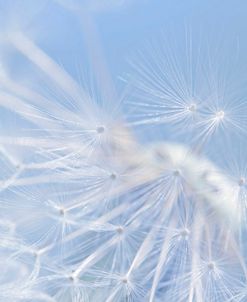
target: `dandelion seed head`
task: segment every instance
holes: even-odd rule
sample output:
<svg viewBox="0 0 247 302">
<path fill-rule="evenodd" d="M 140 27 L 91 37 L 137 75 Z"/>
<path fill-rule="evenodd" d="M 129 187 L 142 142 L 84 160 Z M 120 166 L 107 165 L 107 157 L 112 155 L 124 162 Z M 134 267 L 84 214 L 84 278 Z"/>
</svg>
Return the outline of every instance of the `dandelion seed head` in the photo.
<svg viewBox="0 0 247 302">
<path fill-rule="evenodd" d="M 244 104 L 236 105 L 234 110 L 229 110 L 235 99 L 227 104 L 220 101 L 231 95 L 227 92 L 222 96 L 221 85 L 225 84 L 212 69 L 214 65 L 201 49 L 197 53 L 191 50 L 193 43 L 186 40 L 185 52 L 186 58 L 176 58 L 176 52 L 170 51 L 163 54 L 156 51 L 153 61 L 146 56 L 138 68 L 141 77 L 133 75 L 133 83 L 137 86 L 130 98 L 135 100 L 132 121 L 124 119 L 121 114 L 115 119 L 113 101 L 119 92 L 110 93 L 112 84 L 103 85 L 97 74 L 103 72 L 104 63 L 95 71 L 98 88 L 85 87 L 82 79 L 78 82 L 24 33 L 19 33 L 9 38 L 11 47 L 22 54 L 34 69 L 48 76 L 49 87 L 41 87 L 42 93 L 34 86 L 30 88 L 2 75 L 0 84 L 8 86 L 0 92 L 0 106 L 20 116 L 28 129 L 28 137 L 23 137 L 22 131 L 17 138 L 0 137 L 0 144 L 14 146 L 16 153 L 27 154 L 24 158 L 3 152 L 0 145 L 0 162 L 4 176 L 0 178 L 0 262 L 9 261 L 9 267 L 19 268 L 28 267 L 24 283 L 14 284 L 11 291 L 1 283 L 0 299 L 58 302 L 93 301 L 172 301 L 230 301 L 246 278 L 246 258 L 242 252 L 245 248 L 246 227 L 242 228 L 238 218 L 246 204 L 245 190 L 237 188 L 245 185 L 244 169 L 233 176 L 226 175 L 210 152 L 208 145 L 212 146 L 213 154 L 218 152 L 217 146 L 209 140 L 218 128 L 223 131 L 228 122 L 237 129 L 244 128 L 238 120 L 231 117 L 242 110 Z M 216 277 L 219 268 L 223 270 L 218 255 L 223 259 L 234 258 L 233 269 L 226 265 L 221 275 Z M 75 6 L 63 4 L 71 13 L 80 14 L 81 10 L 74 10 Z M 1 227 L 13 220 L 15 232 Z M 151 143 L 147 132 L 154 129 L 148 125 L 155 125 Z M 51 92 L 47 98 L 45 88 Z M 203 260 L 217 259 L 217 268 L 214 261 Z"/>
</svg>

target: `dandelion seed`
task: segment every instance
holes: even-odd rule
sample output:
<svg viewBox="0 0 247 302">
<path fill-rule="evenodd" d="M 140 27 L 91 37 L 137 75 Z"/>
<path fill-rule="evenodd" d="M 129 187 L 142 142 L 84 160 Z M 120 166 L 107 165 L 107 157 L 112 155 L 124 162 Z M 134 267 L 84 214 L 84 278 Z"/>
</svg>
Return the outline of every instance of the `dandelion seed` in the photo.
<svg viewBox="0 0 247 302">
<path fill-rule="evenodd" d="M 111 173 L 110 176 L 111 181 L 112 180 L 116 180 L 117 179 L 117 175 L 115 173 Z"/>
<path fill-rule="evenodd" d="M 180 234 L 183 238 L 187 238 L 189 236 L 190 232 L 186 227 L 184 230 L 183 228 L 180 232 Z"/>
<path fill-rule="evenodd" d="M 216 118 L 219 120 L 223 119 L 225 115 L 225 112 L 222 110 L 218 111 L 216 114 Z"/>
<path fill-rule="evenodd" d="M 122 281 L 125 285 L 126 284 L 128 283 L 128 279 L 127 278 L 123 278 Z"/>
<path fill-rule="evenodd" d="M 119 235 L 122 235 L 124 232 L 124 228 L 121 226 L 119 226 L 119 228 L 118 226 L 116 230 Z"/>
<path fill-rule="evenodd" d="M 173 173 L 173 174 L 175 177 L 179 177 L 181 174 L 182 173 L 178 170 L 175 170 Z"/>
<path fill-rule="evenodd" d="M 245 185 L 246 183 L 246 179 L 243 177 L 241 177 L 238 182 L 238 183 L 240 187 Z"/>
<path fill-rule="evenodd" d="M 105 132 L 105 127 L 103 126 L 98 126 L 96 129 L 97 133 L 101 134 Z"/>
<path fill-rule="evenodd" d="M 191 111 L 189 112 L 194 113 L 197 109 L 197 108 L 196 104 L 193 103 L 191 104 L 187 107 L 186 107 L 188 111 Z"/>
<path fill-rule="evenodd" d="M 63 216 L 65 215 L 65 209 L 61 208 L 59 211 L 60 215 Z"/>
<path fill-rule="evenodd" d="M 215 263 L 213 262 L 209 262 L 207 266 L 210 271 L 214 271 L 216 266 L 215 267 Z"/>
</svg>

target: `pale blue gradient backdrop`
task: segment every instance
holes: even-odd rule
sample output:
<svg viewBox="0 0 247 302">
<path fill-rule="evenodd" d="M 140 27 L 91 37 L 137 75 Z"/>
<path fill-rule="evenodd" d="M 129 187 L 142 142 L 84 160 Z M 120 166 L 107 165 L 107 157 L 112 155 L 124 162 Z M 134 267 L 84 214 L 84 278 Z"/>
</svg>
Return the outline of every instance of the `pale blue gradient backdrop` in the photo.
<svg viewBox="0 0 247 302">
<path fill-rule="evenodd" d="M 129 71 L 128 60 L 136 56 L 137 52 L 146 48 L 154 41 L 163 41 L 161 37 L 169 33 L 169 39 L 179 40 L 184 38 L 186 28 L 192 33 L 192 37 L 195 47 L 198 41 L 207 40 L 210 46 L 218 45 L 220 40 L 224 41 L 223 56 L 236 73 L 235 82 L 246 81 L 247 61 L 247 40 L 246 36 L 247 30 L 247 1 L 230 0 L 226 1 L 220 0 L 173 0 L 169 1 L 163 0 L 130 0 L 118 5 L 108 6 L 104 9 L 90 10 L 88 5 L 91 1 L 58 0 L 27 1 L 23 0 L 15 1 L 1 0 L 0 5 L 0 25 L 3 39 L 7 33 L 20 28 L 30 37 L 46 52 L 73 75 L 78 77 L 78 68 L 83 75 L 89 64 L 88 51 L 85 46 L 85 33 L 87 29 L 80 18 L 60 4 L 62 1 L 66 4 L 75 2 L 76 12 L 79 6 L 84 13 L 89 15 L 95 26 L 99 39 L 97 43 L 101 46 L 102 56 L 113 79 L 117 85 L 122 85 L 120 78 L 124 73 Z M 7 67 L 12 77 L 26 76 L 26 81 L 35 82 L 35 73 L 31 70 L 23 57 L 8 48 L 3 47 L 1 54 L 1 63 Z M 233 52 L 237 52 L 238 59 L 241 63 L 241 71 L 231 60 Z M 95 43 L 88 30 L 87 43 Z M 9 119 L 5 112 L 4 116 L 8 123 Z"/>
<path fill-rule="evenodd" d="M 155 38 L 163 31 L 168 29 L 177 40 L 184 33 L 181 29 L 186 25 L 194 31 L 200 29 L 202 35 L 206 33 L 211 38 L 212 44 L 216 33 L 228 39 L 239 37 L 241 48 L 245 54 L 247 47 L 246 39 L 247 25 L 247 2 L 235 0 L 187 0 L 128 0 L 125 4 L 113 6 L 104 10 L 92 11 L 90 13 L 95 21 L 104 50 L 105 56 L 111 68 L 112 72 L 118 74 L 125 69 L 125 58 L 129 56 L 151 38 Z M 41 45 L 57 58 L 60 54 L 60 59 L 65 63 L 76 58 L 76 60 L 84 60 L 85 56 L 83 52 L 82 33 L 79 22 L 75 18 L 73 14 L 69 15 L 56 1 L 48 0 L 25 1 L 3 0 L 0 3 L 0 22 L 2 29 L 18 26 L 22 26 L 26 32 L 36 37 Z M 86 12 L 89 1 L 76 1 Z M 69 3 L 74 1 L 69 0 L 64 2 Z"/>
</svg>

